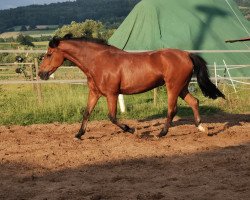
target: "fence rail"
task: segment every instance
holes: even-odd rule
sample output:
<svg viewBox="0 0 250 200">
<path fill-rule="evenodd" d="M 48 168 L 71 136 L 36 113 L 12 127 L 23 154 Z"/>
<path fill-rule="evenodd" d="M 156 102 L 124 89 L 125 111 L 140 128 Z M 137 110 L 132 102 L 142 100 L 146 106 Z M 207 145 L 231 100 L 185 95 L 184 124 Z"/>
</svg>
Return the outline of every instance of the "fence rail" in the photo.
<svg viewBox="0 0 250 200">
<path fill-rule="evenodd" d="M 0 63 L 0 66 L 11 66 L 24 65 L 34 65 L 34 63 L 19 63 L 15 62 L 17 63 Z"/>
<path fill-rule="evenodd" d="M 6 85 L 7 84 L 26 84 L 39 83 L 43 84 L 48 83 L 86 83 L 86 79 L 65 80 L 51 80 L 45 81 L 39 80 L 39 79 L 38 75 L 36 80 L 22 80 L 24 81 L 18 80 L 14 80 L 10 81 L 4 80 L 5 81 L 0 81 L 0 85 L 2 84 Z M 250 50 L 186 50 L 193 53 L 250 53 Z M 44 53 L 47 51 L 45 50 L 0 50 L 0 53 Z M 28 63 L 0 63 L 0 66 L 18 66 L 22 65 L 32 66 L 36 65 L 37 60 L 33 64 L 32 62 Z M 236 82 L 244 84 L 244 83 L 249 84 L 246 82 L 241 81 L 243 80 L 249 80 L 250 78 L 250 77 L 231 77 L 231 82 Z M 227 71 L 240 68 L 250 67 L 250 63 L 249 65 L 227 65 Z M 225 70 L 225 65 L 216 65 L 216 62 L 215 65 L 207 65 L 214 68 L 215 71 L 219 70 L 217 71 Z M 229 79 L 218 75 L 215 72 L 215 77 L 213 78 L 212 76 L 212 79 L 216 80 L 227 80 Z M 147 50 L 133 50 L 129 51 L 127 52 L 146 52 Z M 67 67 L 63 66 L 59 68 L 70 69 L 72 69 L 72 67 Z M 38 68 L 38 66 L 35 67 Z"/>
<path fill-rule="evenodd" d="M 184 50 L 189 52 L 192 53 L 250 53 L 250 50 Z M 46 53 L 47 50 L 0 50 L 0 53 Z M 132 52 L 130 53 L 135 52 L 133 53 L 139 52 L 143 52 L 152 51 L 150 50 L 127 50 L 127 52 Z"/>
<path fill-rule="evenodd" d="M 72 84 L 81 83 L 86 84 L 87 82 L 87 80 L 86 79 L 82 79 L 80 80 L 45 80 L 47 81 L 43 80 L 20 80 L 14 81 L 16 80 L 12 81 L 0 81 L 0 85 L 19 84 L 44 84 L 55 83 L 66 84 L 70 83 Z"/>
</svg>

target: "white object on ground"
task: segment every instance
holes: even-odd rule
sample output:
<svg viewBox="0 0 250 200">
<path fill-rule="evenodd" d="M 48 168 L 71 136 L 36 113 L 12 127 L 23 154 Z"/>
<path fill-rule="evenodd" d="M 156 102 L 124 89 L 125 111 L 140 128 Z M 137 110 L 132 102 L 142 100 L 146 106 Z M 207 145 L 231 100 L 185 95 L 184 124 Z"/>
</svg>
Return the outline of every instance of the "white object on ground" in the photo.
<svg viewBox="0 0 250 200">
<path fill-rule="evenodd" d="M 202 132 L 206 132 L 206 128 L 205 128 L 200 124 L 199 123 L 198 130 Z"/>
</svg>

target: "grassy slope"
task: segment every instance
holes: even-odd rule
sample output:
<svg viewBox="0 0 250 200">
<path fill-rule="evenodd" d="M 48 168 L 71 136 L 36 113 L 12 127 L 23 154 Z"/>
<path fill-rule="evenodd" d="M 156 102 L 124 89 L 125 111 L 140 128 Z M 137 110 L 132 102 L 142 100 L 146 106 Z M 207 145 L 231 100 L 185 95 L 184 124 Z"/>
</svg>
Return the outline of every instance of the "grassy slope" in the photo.
<svg viewBox="0 0 250 200">
<path fill-rule="evenodd" d="M 7 32 L 0 34 L 0 38 L 12 38 L 10 37 L 16 38 L 19 34 L 28 35 L 32 37 L 41 37 L 43 34 L 43 36 L 50 35 L 54 35 L 52 34 L 56 31 L 54 30 L 35 30 L 33 31 L 24 31 L 20 32 L 20 31 Z"/>
<path fill-rule="evenodd" d="M 45 84 L 42 85 L 43 103 L 39 105 L 37 101 L 36 93 L 32 85 L 22 85 L 0 86 L 0 124 L 20 124 L 24 125 L 38 123 L 65 122 L 71 123 L 80 121 L 82 113 L 86 104 L 88 88 L 81 85 Z M 127 111 L 125 114 L 119 114 L 121 118 L 138 119 L 146 119 L 162 117 L 166 117 L 167 104 L 165 90 L 166 89 L 162 88 L 159 91 L 158 96 L 157 105 L 153 107 L 153 91 L 137 95 L 125 96 Z M 194 95 L 199 98 L 201 107 L 200 108 L 202 115 L 213 114 L 218 112 L 239 113 L 250 113 L 249 91 L 241 90 L 236 94 L 234 94 L 231 87 L 227 87 L 225 90 L 227 101 L 220 99 L 214 101 L 203 97 L 199 90 Z M 108 112 L 105 98 L 101 98 L 91 118 L 93 120 L 107 119 L 107 114 Z M 179 110 L 178 115 L 183 116 L 192 115 L 192 112 L 182 100 L 179 100 Z"/>
</svg>

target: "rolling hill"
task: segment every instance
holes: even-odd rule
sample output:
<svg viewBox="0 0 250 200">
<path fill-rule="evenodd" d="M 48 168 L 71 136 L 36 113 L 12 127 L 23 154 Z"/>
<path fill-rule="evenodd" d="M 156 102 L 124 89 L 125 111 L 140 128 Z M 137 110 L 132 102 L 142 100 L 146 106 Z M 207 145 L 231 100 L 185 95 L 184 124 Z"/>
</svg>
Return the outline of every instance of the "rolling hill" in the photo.
<svg viewBox="0 0 250 200">
<path fill-rule="evenodd" d="M 26 25 L 39 25 L 44 24 L 48 25 L 57 24 L 68 24 L 72 22 L 70 21 L 75 21 L 79 22 L 88 19 L 100 20 L 106 22 L 114 23 L 119 22 L 125 18 L 127 14 L 131 11 L 135 4 L 139 2 L 139 0 L 77 0 L 73 2 L 66 2 L 56 3 L 41 5 L 35 5 L 20 7 L 14 9 L 0 10 L 0 33 L 9 29 L 15 26 Z"/>
</svg>

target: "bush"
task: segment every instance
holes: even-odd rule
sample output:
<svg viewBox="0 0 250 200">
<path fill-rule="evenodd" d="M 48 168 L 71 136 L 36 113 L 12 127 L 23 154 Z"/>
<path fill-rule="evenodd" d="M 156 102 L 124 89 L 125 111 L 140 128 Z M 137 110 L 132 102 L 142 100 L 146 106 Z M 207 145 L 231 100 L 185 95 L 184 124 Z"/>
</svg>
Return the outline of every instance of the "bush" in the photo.
<svg viewBox="0 0 250 200">
<path fill-rule="evenodd" d="M 0 56 L 0 62 L 3 63 L 11 63 L 15 62 L 15 59 L 16 55 L 14 54 L 5 53 L 1 53 Z"/>
<path fill-rule="evenodd" d="M 32 42 L 32 37 L 28 36 L 25 36 L 21 34 L 19 35 L 18 35 L 17 39 L 16 39 L 18 43 L 20 43 L 22 45 L 30 46 L 34 47 L 35 46 Z"/>
</svg>

